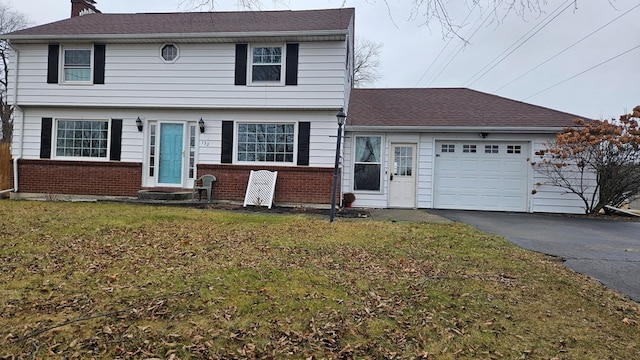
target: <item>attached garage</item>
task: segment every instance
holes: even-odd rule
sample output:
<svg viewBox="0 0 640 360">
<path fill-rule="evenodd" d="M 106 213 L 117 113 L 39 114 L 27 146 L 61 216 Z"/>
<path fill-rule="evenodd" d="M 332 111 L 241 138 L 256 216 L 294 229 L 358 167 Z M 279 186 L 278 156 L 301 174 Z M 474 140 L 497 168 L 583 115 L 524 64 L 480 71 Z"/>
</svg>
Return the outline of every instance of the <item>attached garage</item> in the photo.
<svg viewBox="0 0 640 360">
<path fill-rule="evenodd" d="M 436 141 L 434 167 L 434 208 L 445 209 L 514 211 L 522 212 L 527 211 L 527 207 L 529 176 L 529 145 L 525 142 L 480 142 L 458 141 Z"/>
<path fill-rule="evenodd" d="M 535 153 L 565 127 L 574 125 L 574 121 L 579 116 L 468 89 L 456 88 L 406 88 L 402 89 L 352 89 L 345 128 L 345 141 L 343 163 L 342 192 L 354 192 L 356 199 L 354 207 L 392 208 L 454 209 L 521 212 L 584 213 L 584 205 L 578 196 L 546 182 L 544 175 L 536 172 L 531 163 L 535 158 Z M 360 170 L 365 166 L 372 171 L 366 173 Z"/>
</svg>

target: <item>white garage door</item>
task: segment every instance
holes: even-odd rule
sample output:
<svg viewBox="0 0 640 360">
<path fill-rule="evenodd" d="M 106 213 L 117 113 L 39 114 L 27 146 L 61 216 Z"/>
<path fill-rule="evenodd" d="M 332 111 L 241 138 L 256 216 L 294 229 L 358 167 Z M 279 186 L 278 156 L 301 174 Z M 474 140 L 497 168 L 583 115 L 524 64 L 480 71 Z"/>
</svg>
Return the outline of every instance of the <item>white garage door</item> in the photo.
<svg viewBox="0 0 640 360">
<path fill-rule="evenodd" d="M 527 212 L 529 155 L 528 143 L 514 142 L 488 142 L 436 141 L 436 147 L 434 189 L 434 208 L 447 209 L 514 211 Z"/>
</svg>

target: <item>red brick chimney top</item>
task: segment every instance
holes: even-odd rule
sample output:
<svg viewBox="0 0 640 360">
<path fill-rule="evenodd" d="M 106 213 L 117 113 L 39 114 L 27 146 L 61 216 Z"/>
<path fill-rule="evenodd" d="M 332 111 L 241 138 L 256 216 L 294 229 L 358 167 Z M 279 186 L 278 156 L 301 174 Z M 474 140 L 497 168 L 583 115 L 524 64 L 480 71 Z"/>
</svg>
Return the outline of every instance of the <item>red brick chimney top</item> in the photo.
<svg viewBox="0 0 640 360">
<path fill-rule="evenodd" d="M 93 13 L 100 13 L 100 11 L 95 7 L 96 1 L 92 0 L 71 0 L 71 17 L 81 16 Z"/>
</svg>

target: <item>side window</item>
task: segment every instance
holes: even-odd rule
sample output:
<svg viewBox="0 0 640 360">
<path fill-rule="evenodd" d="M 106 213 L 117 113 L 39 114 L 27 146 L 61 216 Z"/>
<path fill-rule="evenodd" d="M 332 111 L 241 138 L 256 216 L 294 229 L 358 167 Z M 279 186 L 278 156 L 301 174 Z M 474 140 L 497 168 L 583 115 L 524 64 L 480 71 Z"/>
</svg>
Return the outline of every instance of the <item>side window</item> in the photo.
<svg viewBox="0 0 640 360">
<path fill-rule="evenodd" d="M 91 61 L 92 53 L 91 49 L 63 49 L 63 54 L 62 58 L 63 66 L 63 82 L 68 83 L 92 83 L 92 70 Z"/>
<path fill-rule="evenodd" d="M 381 167 L 381 137 L 377 136 L 356 136 L 356 142 L 354 168 L 354 190 L 361 190 L 380 191 Z"/>
<path fill-rule="evenodd" d="M 251 48 L 251 83 L 262 83 L 267 82 L 278 83 L 282 83 L 283 63 L 283 46 L 255 46 Z"/>
</svg>

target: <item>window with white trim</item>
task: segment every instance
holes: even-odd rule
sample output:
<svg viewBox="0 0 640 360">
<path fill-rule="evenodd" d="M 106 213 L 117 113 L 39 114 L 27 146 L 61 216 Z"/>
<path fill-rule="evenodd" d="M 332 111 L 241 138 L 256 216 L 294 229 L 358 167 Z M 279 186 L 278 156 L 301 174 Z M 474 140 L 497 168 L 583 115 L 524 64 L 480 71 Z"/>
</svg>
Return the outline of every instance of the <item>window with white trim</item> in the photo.
<svg viewBox="0 0 640 360">
<path fill-rule="evenodd" d="M 261 162 L 290 163 L 294 163 L 295 147 L 295 123 L 247 123 L 241 122 L 237 124 L 237 141 L 236 145 L 237 157 L 237 162 Z"/>
<path fill-rule="evenodd" d="M 57 120 L 56 129 L 55 151 L 56 157 L 93 158 L 102 158 L 107 159 L 109 153 L 108 149 L 109 145 L 109 121 L 105 120 L 61 120 Z"/>
<path fill-rule="evenodd" d="M 195 164 L 196 142 L 196 125 L 192 123 L 189 127 L 189 163 L 188 178 L 193 179 L 195 175 Z"/>
<path fill-rule="evenodd" d="M 359 190 L 380 191 L 381 175 L 381 152 L 382 138 L 379 136 L 356 136 L 355 147 L 354 176 L 354 190 Z"/>
<path fill-rule="evenodd" d="M 92 49 L 88 48 L 84 49 L 78 48 L 67 48 L 63 50 L 62 60 L 63 68 L 63 82 L 70 83 L 92 83 Z"/>
<path fill-rule="evenodd" d="M 156 153 L 157 137 L 156 130 L 157 126 L 156 126 L 155 122 L 149 122 L 149 138 L 150 144 L 149 149 L 150 147 L 149 158 L 149 177 L 155 177 L 155 165 Z"/>
<path fill-rule="evenodd" d="M 278 46 L 268 46 L 260 45 L 251 47 L 251 55 L 250 59 L 251 63 L 250 69 L 251 83 L 282 83 L 283 77 L 283 70 L 284 48 L 282 45 Z"/>
<path fill-rule="evenodd" d="M 173 62 L 178 58 L 179 52 L 177 46 L 173 44 L 165 44 L 161 49 L 161 58 L 166 62 Z"/>
</svg>

